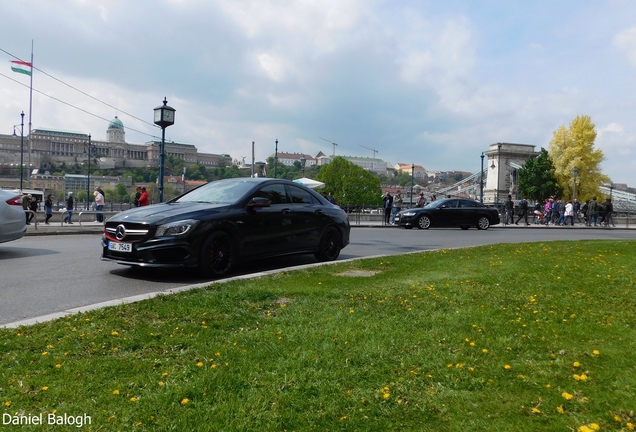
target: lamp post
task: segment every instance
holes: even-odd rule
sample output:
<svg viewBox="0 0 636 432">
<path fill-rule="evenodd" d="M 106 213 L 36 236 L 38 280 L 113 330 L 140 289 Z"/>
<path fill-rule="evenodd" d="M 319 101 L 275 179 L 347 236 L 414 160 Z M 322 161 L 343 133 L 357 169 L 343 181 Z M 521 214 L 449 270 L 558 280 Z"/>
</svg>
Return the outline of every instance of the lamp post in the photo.
<svg viewBox="0 0 636 432">
<path fill-rule="evenodd" d="M 411 179 L 410 198 L 410 208 L 412 208 L 413 199 L 413 195 L 414 177 L 414 164 L 412 164 L 411 169 Z"/>
<path fill-rule="evenodd" d="M 22 192 L 23 186 L 23 169 L 24 161 L 23 163 L 24 155 L 24 113 L 22 110 L 21 115 L 21 122 L 20 126 L 21 126 L 20 132 L 21 134 L 20 157 L 20 189 Z M 15 127 L 18 125 L 14 125 L 14 131 L 13 135 L 16 136 L 15 129 Z"/>
<path fill-rule="evenodd" d="M 300 160 L 302 167 L 302 175 L 303 179 L 305 177 L 305 173 L 306 159 L 305 155 L 303 154 Z"/>
<path fill-rule="evenodd" d="M 614 187 L 612 182 L 611 184 L 610 182 L 610 187 L 609 185 L 610 191 L 610 196 L 609 198 L 611 202 L 612 200 L 612 192 Z"/>
<path fill-rule="evenodd" d="M 167 105 L 167 99 L 164 97 L 163 105 L 155 108 L 154 111 L 154 123 L 161 127 L 162 131 L 162 138 L 160 146 L 159 176 L 158 183 L 158 202 L 163 203 L 163 191 L 165 155 L 165 128 L 174 124 L 175 116 L 175 109 Z"/>
<path fill-rule="evenodd" d="M 500 172 L 500 155 L 501 151 L 502 143 L 497 143 L 498 147 L 497 160 L 498 160 L 497 165 L 497 180 L 496 201 L 496 207 L 499 211 L 499 202 Z"/>
<path fill-rule="evenodd" d="M 484 161 L 484 154 L 482 151 L 481 158 L 481 162 L 480 181 L 480 201 L 483 205 L 483 181 Z"/>
<path fill-rule="evenodd" d="M 92 156 L 91 149 L 91 136 L 89 133 L 88 138 L 88 154 L 87 175 L 86 194 L 87 192 L 86 199 L 86 210 L 89 210 L 89 206 L 90 186 L 90 176 L 91 170 L 90 172 L 91 154 Z"/>
<path fill-rule="evenodd" d="M 274 168 L 274 178 L 276 178 L 277 170 L 278 152 L 277 147 L 278 149 L 278 139 L 276 139 L 275 142 L 275 149 Z"/>
</svg>

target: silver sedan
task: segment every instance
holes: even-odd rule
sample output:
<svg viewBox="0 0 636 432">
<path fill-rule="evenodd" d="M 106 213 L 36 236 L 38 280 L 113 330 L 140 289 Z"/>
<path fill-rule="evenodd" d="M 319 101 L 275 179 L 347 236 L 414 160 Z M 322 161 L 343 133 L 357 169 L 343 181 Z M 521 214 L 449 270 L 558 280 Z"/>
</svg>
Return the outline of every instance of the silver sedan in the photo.
<svg viewBox="0 0 636 432">
<path fill-rule="evenodd" d="M 26 232 L 26 220 L 25 213 L 22 207 L 22 199 L 20 195 L 13 192 L 0 189 L 0 243 L 16 240 L 22 238 Z"/>
</svg>

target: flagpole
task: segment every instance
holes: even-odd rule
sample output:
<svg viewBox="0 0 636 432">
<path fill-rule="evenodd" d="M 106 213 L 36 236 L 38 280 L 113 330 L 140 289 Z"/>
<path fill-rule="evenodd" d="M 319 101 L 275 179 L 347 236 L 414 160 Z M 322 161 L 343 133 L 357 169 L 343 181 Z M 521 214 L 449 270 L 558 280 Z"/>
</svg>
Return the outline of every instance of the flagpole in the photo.
<svg viewBox="0 0 636 432">
<path fill-rule="evenodd" d="M 28 189 L 31 189 L 31 163 L 32 141 L 32 100 L 33 78 L 34 69 L 33 66 L 33 40 L 32 40 L 31 63 L 30 86 L 30 96 L 29 117 L 28 130 L 29 134 L 28 145 L 28 170 L 27 185 Z"/>
</svg>

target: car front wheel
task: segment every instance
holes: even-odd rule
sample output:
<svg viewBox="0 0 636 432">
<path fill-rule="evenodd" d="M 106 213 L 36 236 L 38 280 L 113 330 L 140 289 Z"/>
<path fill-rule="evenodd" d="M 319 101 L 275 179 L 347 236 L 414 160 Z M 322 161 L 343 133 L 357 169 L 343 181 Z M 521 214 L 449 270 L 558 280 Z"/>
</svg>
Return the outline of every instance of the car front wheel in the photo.
<svg viewBox="0 0 636 432">
<path fill-rule="evenodd" d="M 480 230 L 486 230 L 489 228 L 490 224 L 489 220 L 487 217 L 483 216 L 479 218 L 477 224 L 477 228 Z"/>
<path fill-rule="evenodd" d="M 223 277 L 230 273 L 235 264 L 237 259 L 235 245 L 233 238 L 227 233 L 222 231 L 218 231 L 211 234 L 207 239 L 204 244 L 200 254 L 199 267 L 199 271 L 203 276 L 216 278 Z"/>
<path fill-rule="evenodd" d="M 427 229 L 430 227 L 431 223 L 431 221 L 429 217 L 425 215 L 421 216 L 417 219 L 417 225 L 419 229 Z"/>
<path fill-rule="evenodd" d="M 342 244 L 340 233 L 335 227 L 331 226 L 326 229 L 320 241 L 319 250 L 313 255 L 320 261 L 333 261 L 337 259 L 342 248 L 341 244 Z"/>
</svg>

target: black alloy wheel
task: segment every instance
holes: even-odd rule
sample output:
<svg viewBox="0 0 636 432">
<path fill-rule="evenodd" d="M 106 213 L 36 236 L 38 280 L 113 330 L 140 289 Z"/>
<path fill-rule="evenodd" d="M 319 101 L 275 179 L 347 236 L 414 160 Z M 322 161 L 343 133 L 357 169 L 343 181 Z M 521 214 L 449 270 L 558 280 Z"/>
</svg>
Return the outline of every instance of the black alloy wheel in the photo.
<svg viewBox="0 0 636 432">
<path fill-rule="evenodd" d="M 334 227 L 330 225 L 324 232 L 320 242 L 319 249 L 314 255 L 319 261 L 333 261 L 337 259 L 342 248 L 342 242 L 340 232 Z"/>
<path fill-rule="evenodd" d="M 202 247 L 199 265 L 199 269 L 202 275 L 209 277 L 219 278 L 225 276 L 230 273 L 236 261 L 236 253 L 233 238 L 227 233 L 222 231 L 218 231 L 211 234 L 207 239 Z"/>
</svg>

